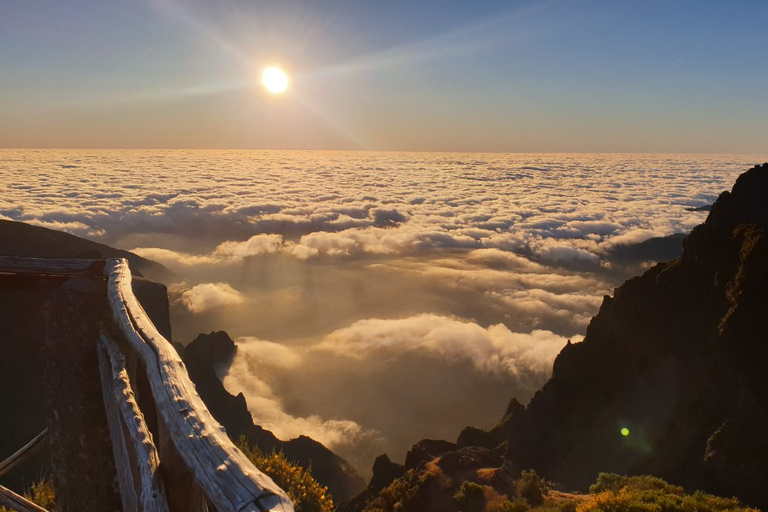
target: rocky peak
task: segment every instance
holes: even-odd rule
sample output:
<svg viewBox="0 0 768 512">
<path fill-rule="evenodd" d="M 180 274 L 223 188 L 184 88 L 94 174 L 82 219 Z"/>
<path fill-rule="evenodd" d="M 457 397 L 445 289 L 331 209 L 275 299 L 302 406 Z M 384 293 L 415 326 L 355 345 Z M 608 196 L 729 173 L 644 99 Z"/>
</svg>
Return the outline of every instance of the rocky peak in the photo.
<svg viewBox="0 0 768 512">
<path fill-rule="evenodd" d="M 739 224 L 752 223 L 760 225 L 764 227 L 768 226 L 768 197 L 766 193 L 768 189 L 768 163 L 756 166 L 739 176 L 731 192 L 725 191 L 719 197 L 707 219 L 704 225 L 710 225 L 720 230 L 730 230 Z"/>
<path fill-rule="evenodd" d="M 194 356 L 201 358 L 213 367 L 229 365 L 234 357 L 237 348 L 234 342 L 228 334 L 224 331 L 215 331 L 208 334 L 200 333 L 186 348 L 185 353 L 185 357 L 190 358 Z"/>
</svg>

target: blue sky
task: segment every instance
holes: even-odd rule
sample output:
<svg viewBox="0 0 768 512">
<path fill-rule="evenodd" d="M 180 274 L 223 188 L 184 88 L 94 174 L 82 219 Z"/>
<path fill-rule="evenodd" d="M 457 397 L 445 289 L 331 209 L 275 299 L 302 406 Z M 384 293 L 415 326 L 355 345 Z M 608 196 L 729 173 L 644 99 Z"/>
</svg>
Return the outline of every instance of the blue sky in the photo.
<svg viewBox="0 0 768 512">
<path fill-rule="evenodd" d="M 415 1 L 364 2 L 345 0 L 301 2 L 289 1 L 75 0 L 4 0 L 0 5 L 0 140 L 2 147 L 76 147 L 330 149 L 365 149 L 450 151 L 766 152 L 768 127 L 768 3 L 757 1 L 635 1 L 579 0 L 483 2 Z M 291 76 L 291 89 L 279 98 L 268 95 L 257 82 L 260 69 L 270 64 L 282 65 Z"/>
</svg>

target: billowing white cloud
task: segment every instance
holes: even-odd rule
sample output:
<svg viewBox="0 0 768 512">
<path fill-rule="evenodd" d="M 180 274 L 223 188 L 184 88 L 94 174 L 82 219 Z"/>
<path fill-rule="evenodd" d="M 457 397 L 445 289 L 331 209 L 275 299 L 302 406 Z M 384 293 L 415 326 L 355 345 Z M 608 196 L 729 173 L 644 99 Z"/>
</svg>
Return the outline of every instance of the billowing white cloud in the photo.
<svg viewBox="0 0 768 512">
<path fill-rule="evenodd" d="M 315 349 L 334 351 L 337 355 L 361 359 L 369 357 L 384 358 L 400 357 L 404 352 L 425 351 L 450 360 L 465 358 L 471 361 L 478 370 L 499 373 L 507 373 L 517 376 L 524 372 L 548 373 L 555 357 L 566 343 L 566 339 L 549 331 L 537 330 L 530 333 L 512 333 L 503 323 L 484 328 L 474 323 L 432 314 L 423 314 L 408 318 L 395 320 L 372 319 L 362 320 L 328 335 Z"/>
<path fill-rule="evenodd" d="M 244 301 L 244 296 L 228 284 L 224 283 L 202 283 L 182 292 L 180 298 L 180 302 L 190 311 L 194 313 L 200 313 L 216 307 L 237 305 Z"/>
<path fill-rule="evenodd" d="M 316 414 L 301 417 L 289 414 L 285 409 L 283 399 L 275 394 L 263 375 L 267 372 L 277 369 L 287 371 L 301 371 L 297 368 L 303 364 L 303 358 L 299 352 L 279 344 L 251 337 L 237 338 L 237 355 L 222 382 L 234 393 L 243 393 L 246 398 L 250 411 L 256 422 L 274 433 L 283 440 L 292 439 L 301 435 L 308 435 L 331 449 L 337 449 L 345 445 L 354 445 L 367 437 L 371 437 L 376 433 L 367 431 L 354 421 L 339 419 L 324 419 Z"/>
<path fill-rule="evenodd" d="M 226 241 L 217 246 L 212 255 L 214 259 L 229 260 L 237 262 L 249 257 L 258 255 L 275 253 L 281 248 L 283 240 L 281 235 L 260 234 L 253 236 L 244 242 Z"/>
</svg>

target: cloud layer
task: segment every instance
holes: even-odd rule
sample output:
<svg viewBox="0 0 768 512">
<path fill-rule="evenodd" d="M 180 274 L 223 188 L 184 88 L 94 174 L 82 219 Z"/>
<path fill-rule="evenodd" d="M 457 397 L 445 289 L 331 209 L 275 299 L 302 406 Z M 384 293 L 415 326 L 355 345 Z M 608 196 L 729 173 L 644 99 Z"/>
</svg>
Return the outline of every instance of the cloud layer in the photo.
<svg viewBox="0 0 768 512">
<path fill-rule="evenodd" d="M 179 280 L 170 287 L 176 341 L 187 342 L 198 333 L 223 328 L 238 338 L 239 352 L 224 382 L 234 392 L 244 391 L 255 420 L 285 437 L 307 434 L 334 448 L 364 470 L 382 450 L 399 459 L 421 437 L 454 438 L 465 425 L 492 426 L 514 395 L 525 402 L 547 378 L 553 359 L 568 338 L 578 341 L 603 298 L 629 274 L 610 261 L 615 247 L 689 230 L 707 215 L 692 208 L 710 204 L 741 172 L 767 156 L 707 155 L 550 155 L 239 151 L 58 151 L 0 150 L 0 217 L 70 232 L 123 248 L 164 263 L 177 273 Z"/>
</svg>

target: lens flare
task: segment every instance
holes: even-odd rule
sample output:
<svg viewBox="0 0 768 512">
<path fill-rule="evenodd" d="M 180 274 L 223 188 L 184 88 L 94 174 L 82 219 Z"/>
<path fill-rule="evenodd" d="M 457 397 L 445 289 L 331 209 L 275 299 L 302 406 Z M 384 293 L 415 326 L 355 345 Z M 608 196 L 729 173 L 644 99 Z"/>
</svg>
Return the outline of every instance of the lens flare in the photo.
<svg viewBox="0 0 768 512">
<path fill-rule="evenodd" d="M 264 69 L 261 76 L 262 83 L 269 92 L 273 94 L 279 94 L 284 92 L 288 86 L 288 78 L 284 71 L 277 67 L 269 67 Z"/>
<path fill-rule="evenodd" d="M 622 428 L 620 432 L 621 432 L 622 436 L 626 437 L 629 436 L 630 431 L 629 430 L 629 429 L 625 427 L 623 428 Z"/>
</svg>

